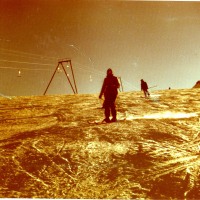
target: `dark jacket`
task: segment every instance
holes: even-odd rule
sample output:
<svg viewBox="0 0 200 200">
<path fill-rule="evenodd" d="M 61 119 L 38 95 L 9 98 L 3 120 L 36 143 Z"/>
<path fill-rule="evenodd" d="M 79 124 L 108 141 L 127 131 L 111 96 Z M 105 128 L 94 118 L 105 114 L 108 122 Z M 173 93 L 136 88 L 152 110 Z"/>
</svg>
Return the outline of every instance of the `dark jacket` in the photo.
<svg viewBox="0 0 200 200">
<path fill-rule="evenodd" d="M 145 81 L 141 81 L 141 90 L 146 91 L 148 90 L 148 86 L 146 82 Z"/>
<path fill-rule="evenodd" d="M 100 99 L 104 93 L 104 95 L 105 99 L 111 97 L 116 97 L 118 93 L 118 89 L 120 85 L 118 80 L 117 77 L 116 77 L 112 75 L 108 75 L 104 80 L 101 91 L 99 97 Z"/>
</svg>

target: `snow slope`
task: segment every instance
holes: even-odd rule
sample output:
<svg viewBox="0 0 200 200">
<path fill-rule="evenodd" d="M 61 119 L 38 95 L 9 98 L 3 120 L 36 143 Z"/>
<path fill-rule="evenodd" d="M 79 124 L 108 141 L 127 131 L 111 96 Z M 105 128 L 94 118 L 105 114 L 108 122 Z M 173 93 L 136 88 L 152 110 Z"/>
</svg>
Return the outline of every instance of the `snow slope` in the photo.
<svg viewBox="0 0 200 200">
<path fill-rule="evenodd" d="M 116 103 L 119 121 L 115 123 L 96 125 L 90 125 L 87 121 L 104 119 L 104 111 L 101 107 L 102 103 L 98 98 L 98 94 L 90 95 L 37 96 L 8 98 L 0 96 L 0 149 L 1 153 L 0 160 L 0 197 L 25 198 L 112 198 L 179 199 L 200 198 L 200 116 L 200 89 L 195 89 L 154 91 L 148 99 L 143 98 L 141 92 L 133 92 L 119 93 Z M 125 121 L 119 120 L 126 117 Z"/>
</svg>

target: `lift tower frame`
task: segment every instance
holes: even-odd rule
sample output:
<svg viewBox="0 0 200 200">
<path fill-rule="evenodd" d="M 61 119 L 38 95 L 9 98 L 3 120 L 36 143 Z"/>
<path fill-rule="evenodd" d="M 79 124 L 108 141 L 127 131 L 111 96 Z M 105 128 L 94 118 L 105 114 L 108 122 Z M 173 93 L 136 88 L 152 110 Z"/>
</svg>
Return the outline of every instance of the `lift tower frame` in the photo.
<svg viewBox="0 0 200 200">
<path fill-rule="evenodd" d="M 70 85 L 72 89 L 74 94 L 78 94 L 78 92 L 75 78 L 74 74 L 71 60 L 67 59 L 65 60 L 58 61 L 58 65 L 57 65 L 55 70 L 49 82 L 45 91 L 43 95 L 45 95 L 54 77 L 57 70 L 59 69 L 60 66 L 60 64 L 65 74 Z M 72 75 L 73 81 L 73 85 L 69 78 L 69 75 L 67 73 L 65 68 L 63 64 L 66 63 L 70 65 L 70 67 Z"/>
</svg>

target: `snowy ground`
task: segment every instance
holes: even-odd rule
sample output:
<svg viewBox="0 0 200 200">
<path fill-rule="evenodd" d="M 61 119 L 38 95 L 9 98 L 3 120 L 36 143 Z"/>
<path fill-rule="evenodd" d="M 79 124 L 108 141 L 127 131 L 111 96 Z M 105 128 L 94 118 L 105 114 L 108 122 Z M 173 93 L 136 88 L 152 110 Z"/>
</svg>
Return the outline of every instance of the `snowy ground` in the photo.
<svg viewBox="0 0 200 200">
<path fill-rule="evenodd" d="M 149 99 L 142 98 L 140 92 L 120 93 L 117 100 L 118 122 L 109 124 L 91 125 L 87 121 L 104 119 L 104 113 L 97 95 L 78 95 L 48 96 L 14 97 L 10 99 L 4 97 L 0 98 L 0 174 L 0 197 L 25 198 L 109 198 L 180 199 L 200 199 L 200 89 L 187 89 L 181 90 L 154 91 Z M 126 121 L 120 120 L 126 117 Z"/>
</svg>

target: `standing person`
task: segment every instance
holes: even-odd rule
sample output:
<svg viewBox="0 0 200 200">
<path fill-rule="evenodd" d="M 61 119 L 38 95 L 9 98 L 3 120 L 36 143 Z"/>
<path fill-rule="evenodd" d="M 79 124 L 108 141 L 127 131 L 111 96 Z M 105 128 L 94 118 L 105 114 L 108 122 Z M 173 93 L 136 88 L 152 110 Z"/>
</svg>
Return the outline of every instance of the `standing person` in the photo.
<svg viewBox="0 0 200 200">
<path fill-rule="evenodd" d="M 104 94 L 104 103 L 103 103 L 105 111 L 105 117 L 104 121 L 108 123 L 111 122 L 116 122 L 117 120 L 116 116 L 117 116 L 115 105 L 115 101 L 118 93 L 118 89 L 120 85 L 117 78 L 113 74 L 112 69 L 109 68 L 107 71 L 107 75 L 105 79 L 104 80 L 101 91 L 99 96 L 100 100 Z M 112 119 L 110 121 L 110 111 L 112 115 Z"/>
<path fill-rule="evenodd" d="M 148 91 L 148 86 L 146 82 L 142 79 L 141 80 L 141 91 L 143 91 L 146 99 L 147 95 L 150 96 L 150 93 Z"/>
</svg>

